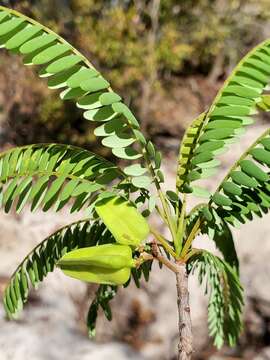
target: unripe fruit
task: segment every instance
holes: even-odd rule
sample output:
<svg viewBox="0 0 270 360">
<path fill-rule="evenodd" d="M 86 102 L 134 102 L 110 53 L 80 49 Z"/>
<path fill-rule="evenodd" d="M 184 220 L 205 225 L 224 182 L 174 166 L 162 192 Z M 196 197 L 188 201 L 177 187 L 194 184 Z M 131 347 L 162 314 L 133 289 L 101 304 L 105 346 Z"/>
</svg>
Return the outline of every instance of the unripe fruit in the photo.
<svg viewBox="0 0 270 360">
<path fill-rule="evenodd" d="M 131 268 L 135 266 L 135 262 L 132 258 L 132 251 L 129 246 L 114 244 L 106 244 L 91 247 L 78 249 L 67 253 L 62 257 L 58 263 L 58 265 L 66 275 L 83 281 L 101 284 L 120 285 L 126 283 L 130 277 Z"/>
<path fill-rule="evenodd" d="M 149 233 L 149 227 L 147 222 L 145 219 L 132 204 L 121 197 L 116 196 L 108 199 L 103 199 L 97 202 L 95 208 L 97 213 L 114 237 L 117 242 L 124 245 L 128 245 L 136 247 L 140 245 L 142 241 L 146 238 Z"/>
</svg>

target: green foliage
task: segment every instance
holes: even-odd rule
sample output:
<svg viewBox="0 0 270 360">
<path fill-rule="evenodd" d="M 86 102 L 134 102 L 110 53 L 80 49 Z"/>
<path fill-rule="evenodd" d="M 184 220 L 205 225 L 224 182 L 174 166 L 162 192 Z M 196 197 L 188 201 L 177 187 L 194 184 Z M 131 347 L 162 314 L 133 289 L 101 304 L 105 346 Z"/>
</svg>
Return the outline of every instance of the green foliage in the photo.
<svg viewBox="0 0 270 360">
<path fill-rule="evenodd" d="M 256 103 L 256 106 L 260 109 L 266 112 L 268 112 L 270 109 L 270 96 L 268 95 L 262 95 L 262 96 L 259 101 L 259 102 Z"/>
<path fill-rule="evenodd" d="M 138 151 L 129 146 L 136 141 L 143 145 L 145 140 L 143 136 L 138 130 L 139 126 L 138 122 L 128 107 L 121 102 L 121 98 L 111 90 L 110 85 L 93 67 L 88 60 L 62 38 L 56 34 L 32 20 L 14 11 L 0 7 L 0 28 L 1 44 L 10 50 L 20 53 L 24 56 L 24 63 L 27 65 L 40 65 L 41 67 L 39 74 L 41 78 L 48 78 L 48 84 L 49 88 L 64 88 L 60 94 L 61 100 L 68 100 L 72 99 L 77 101 L 77 107 L 85 110 L 83 115 L 85 119 L 102 124 L 102 131 L 98 131 L 98 136 L 104 137 L 102 144 L 107 147 L 111 148 L 114 155 L 119 158 L 133 160 L 143 157 Z"/>
<path fill-rule="evenodd" d="M 153 16 L 153 1 L 120 1 L 116 2 L 87 0 L 72 0 L 70 8 L 69 19 L 76 29 L 76 38 L 79 46 L 85 49 L 105 71 L 109 69 L 108 75 L 113 84 L 125 94 L 127 88 L 130 94 L 139 95 L 143 83 L 149 79 L 150 73 L 154 70 L 158 75 L 158 79 L 167 85 L 172 86 L 170 75 L 182 73 L 187 74 L 199 68 L 203 73 L 207 73 L 214 67 L 215 59 L 222 55 L 222 72 L 228 63 L 232 65 L 242 54 L 241 49 L 258 42 L 263 35 L 262 30 L 269 19 L 268 3 L 263 0 L 258 3 L 255 10 L 252 0 L 247 0 L 243 2 L 239 0 L 227 1 L 221 4 L 219 0 L 190 0 L 179 3 L 179 0 L 165 0 L 161 1 L 156 17 Z M 52 0 L 44 0 L 35 6 L 38 10 L 34 15 L 38 18 L 49 22 L 55 14 L 55 7 Z M 52 10 L 50 16 L 44 16 L 44 2 Z M 150 42 L 154 40 L 154 47 Z"/>
<path fill-rule="evenodd" d="M 94 335 L 99 306 L 103 309 L 108 319 L 112 317 L 109 303 L 120 285 L 128 286 L 132 277 L 139 288 L 143 275 L 147 282 L 154 259 L 176 273 L 183 267 L 178 264 L 186 264 L 189 271 L 197 271 L 200 283 L 206 281 L 206 290 L 209 294 L 209 328 L 216 347 L 221 347 L 225 341 L 231 346 L 235 345 L 242 327 L 241 317 L 243 298 L 239 277 L 239 263 L 232 234 L 228 224 L 236 225 L 253 219 L 254 214 L 261 216 L 270 208 L 269 161 L 270 143 L 270 130 L 266 131 L 238 160 L 214 194 L 198 186 L 193 186 L 193 182 L 213 175 L 221 164 L 217 157 L 244 132 L 244 127 L 252 123 L 252 116 L 259 109 L 269 111 L 269 96 L 263 93 L 270 79 L 270 40 L 265 41 L 249 53 L 238 65 L 219 92 L 210 108 L 195 119 L 185 133 L 180 150 L 175 191 L 163 192 L 164 175 L 161 169 L 161 155 L 152 142 L 146 139 L 140 129 L 140 124 L 131 111 L 87 59 L 61 37 L 34 21 L 14 11 L 0 7 L 0 42 L 5 48 L 23 56 L 24 64 L 40 66 L 39 76 L 48 79 L 48 88 L 61 89 L 60 100 L 74 100 L 78 109 L 82 109 L 84 118 L 98 125 L 94 131 L 104 147 L 109 148 L 114 156 L 124 160 L 123 170 L 99 156 L 83 149 L 67 145 L 47 144 L 31 145 L 6 151 L 0 155 L 1 203 L 7 213 L 15 202 L 18 212 L 29 202 L 32 210 L 40 207 L 45 211 L 52 208 L 57 211 L 74 199 L 71 211 L 80 210 L 85 207 L 91 218 L 68 226 L 58 231 L 36 247 L 23 261 L 14 274 L 4 296 L 5 309 L 10 317 L 15 316 L 27 300 L 30 286 L 36 286 L 58 264 L 66 275 L 82 280 L 101 284 L 89 309 L 87 321 L 90 335 Z M 118 6 L 108 8 L 102 16 L 102 21 L 114 11 L 119 18 L 117 24 L 109 22 L 105 26 L 112 31 L 115 47 L 109 50 L 116 59 L 123 44 L 119 40 L 127 27 L 131 37 L 135 36 L 133 27 L 122 22 L 123 8 L 134 21 L 134 8 L 126 1 L 126 7 Z M 223 259 L 201 249 L 193 248 L 193 241 L 199 233 L 206 234 L 213 240 Z M 147 217 L 155 210 L 169 231 L 170 238 L 166 238 L 147 222 Z M 186 211 L 189 192 L 196 196 L 209 198 L 208 203 L 198 204 L 188 215 Z M 102 6 L 95 2 L 89 11 L 101 12 Z M 161 6 L 161 19 L 166 16 L 168 2 Z M 156 65 L 156 59 L 147 59 L 145 68 Z M 162 52 L 168 54 L 173 41 L 166 47 L 163 43 Z M 81 11 L 85 9 L 83 0 L 77 3 Z M 168 66 L 175 69 L 178 65 L 168 61 Z M 153 9 L 147 13 L 153 23 Z M 149 243 L 147 238 L 150 233 L 154 236 Z M 173 27 L 167 31 L 174 33 Z M 89 41 L 95 47 L 97 43 Z"/>
<path fill-rule="evenodd" d="M 243 304 L 243 291 L 238 277 L 228 263 L 214 255 L 204 250 L 203 252 L 193 257 L 189 264 L 190 271 L 197 271 L 200 284 L 205 283 L 205 293 L 209 294 L 208 317 L 210 335 L 214 337 L 214 343 L 218 348 L 222 347 L 226 340 L 230 346 L 234 346 L 237 342 L 238 336 L 242 329 L 242 325 L 241 316 Z"/>
<path fill-rule="evenodd" d="M 252 115 L 256 114 L 256 106 L 260 99 L 270 79 L 270 72 L 267 66 L 270 60 L 270 55 L 269 40 L 266 40 L 246 55 L 234 70 L 218 93 L 210 109 L 206 112 L 204 125 L 195 141 L 191 144 L 192 150 L 189 150 L 199 155 L 192 158 L 192 167 L 184 166 L 185 172 L 191 173 L 192 181 L 203 178 L 200 172 L 202 168 L 212 172 L 220 165 L 220 161 L 215 158 L 227 150 L 229 145 L 242 135 L 246 126 L 253 123 Z M 216 201 L 229 205 L 223 197 L 216 195 Z M 183 193 L 190 190 L 182 189 Z M 235 174 L 236 178 L 241 174 Z"/>
<path fill-rule="evenodd" d="M 231 267 L 233 269 L 239 274 L 239 262 L 235 247 L 233 238 L 232 233 L 229 227 L 225 221 L 214 215 L 212 221 L 206 223 L 202 228 L 202 234 L 208 234 L 209 238 L 213 240 L 217 248 L 221 253 L 224 259 Z"/>
<path fill-rule="evenodd" d="M 206 76 L 215 80 L 227 75 L 231 68 L 244 53 L 263 38 L 269 21 L 269 8 L 266 0 L 261 0 L 254 5 L 252 0 L 231 0 L 224 2 L 217 0 L 189 0 L 181 3 L 177 0 L 161 0 L 156 17 L 152 16 L 152 5 L 156 1 L 116 1 L 100 0 L 99 2 L 91 0 L 48 0 L 3 0 L 2 4 L 16 9 L 41 22 L 63 36 L 92 60 L 120 93 L 129 104 L 140 113 L 141 121 L 147 123 L 150 116 L 149 131 L 154 134 L 169 130 L 175 134 L 179 126 L 185 127 L 185 123 L 175 118 L 175 127 L 173 123 L 173 113 L 169 129 L 162 118 L 166 108 L 165 101 L 170 101 L 180 83 L 188 87 L 186 76 Z M 4 108 L 8 119 L 12 119 L 12 130 L 6 124 L 6 130 L 14 142 L 14 132 L 16 144 L 25 144 L 40 141 L 66 142 L 97 151 L 103 155 L 109 154 L 96 143 L 96 139 L 88 134 L 92 124 L 84 122 L 74 105 L 59 104 L 58 113 L 48 117 L 44 108 L 48 108 L 48 93 L 42 84 L 36 82 L 34 76 L 28 77 L 30 72 L 16 72 L 16 83 L 22 83 L 24 97 L 18 88 L 12 100 L 9 95 L 14 89 L 12 71 L 3 73 L 1 80 L 8 85 L 2 88 L 6 101 Z M 144 106 L 144 90 L 147 84 L 151 84 L 152 94 L 158 92 L 158 102 L 155 98 L 147 103 L 150 113 L 144 114 L 140 107 Z M 7 65 L 18 66 L 17 59 L 5 56 L 3 51 L 1 58 Z M 12 110 L 8 108 L 9 100 L 13 103 Z M 27 109 L 25 103 L 29 95 L 30 100 Z M 156 120 L 160 120 L 162 128 L 156 124 Z M 177 93 L 174 106 L 177 107 Z M 54 92 L 52 98 L 57 98 Z M 163 107 L 158 105 L 163 101 Z"/>
<path fill-rule="evenodd" d="M 190 181 L 197 179 L 203 176 L 203 173 L 208 170 L 201 169 L 200 171 L 189 171 L 194 163 L 194 152 L 199 136 L 206 118 L 206 114 L 204 113 L 195 119 L 192 123 L 187 129 L 183 137 L 181 144 L 179 155 L 178 167 L 177 172 L 177 190 L 184 192 L 192 192 L 193 190 L 189 186 Z M 201 152 L 199 151 L 195 158 L 196 160 L 200 154 L 203 150 L 203 156 L 205 151 L 204 147 Z"/>
<path fill-rule="evenodd" d="M 123 178 L 123 173 L 116 166 L 104 159 L 86 150 L 66 145 L 52 144 L 36 144 L 12 149 L 0 154 L 1 204 L 6 212 L 10 211 L 12 205 L 16 203 L 15 207 L 17 212 L 21 211 L 27 202 L 31 204 L 32 211 L 40 207 L 45 211 L 49 210 L 53 205 L 56 211 L 62 208 L 71 200 L 73 200 L 73 205 L 71 211 L 79 211 L 84 205 L 90 207 L 92 199 L 91 196 L 97 191 L 101 191 L 105 186 L 118 177 Z"/>
<path fill-rule="evenodd" d="M 96 323 L 98 315 L 98 311 L 100 307 L 103 310 L 106 317 L 110 322 L 112 319 L 112 314 L 109 302 L 115 297 L 117 291 L 117 287 L 116 286 L 106 285 L 100 285 L 96 293 L 95 297 L 90 306 L 89 309 L 87 316 L 87 321 L 88 333 L 89 337 L 95 337 L 96 331 Z"/>
<path fill-rule="evenodd" d="M 154 48 L 150 50 L 149 35 L 152 31 L 152 23 L 151 4 L 149 5 L 144 1 L 139 4 L 132 1 L 128 1 L 115 3 L 102 1 L 98 3 L 92 0 L 71 1 L 71 8 L 74 15 L 73 20 L 78 31 L 77 38 L 80 45 L 95 58 L 98 59 L 100 66 L 110 70 L 109 77 L 118 89 L 128 89 L 133 93 L 137 93 L 135 84 L 139 85 L 144 77 L 149 75 L 152 70 L 159 71 L 178 71 L 182 69 L 185 61 L 192 53 L 192 45 L 187 42 L 182 35 L 183 29 L 179 26 L 181 22 L 178 17 L 181 16 L 181 12 L 177 14 L 173 14 L 172 6 L 168 6 L 162 1 L 158 13 L 158 34 Z M 86 22 L 81 21 L 82 18 L 88 18 Z M 144 63 L 148 66 L 143 65 L 141 59 L 144 59 Z"/>
<path fill-rule="evenodd" d="M 199 204 L 198 206 L 194 207 L 188 217 L 187 224 L 187 234 L 189 234 L 194 227 L 197 221 L 201 221 L 200 232 L 206 235 L 213 241 L 215 245 L 217 250 L 221 253 L 224 259 L 237 274 L 239 274 L 239 262 L 236 250 L 235 248 L 233 236 L 230 228 L 224 219 L 218 216 L 217 212 L 206 204 Z"/>
<path fill-rule="evenodd" d="M 211 199 L 212 206 L 218 215 L 227 222 L 235 226 L 253 219 L 254 215 L 261 216 L 269 211 L 270 203 L 269 170 L 270 163 L 269 158 L 270 140 L 269 129 L 263 135 L 258 138 L 233 166 Z"/>
</svg>

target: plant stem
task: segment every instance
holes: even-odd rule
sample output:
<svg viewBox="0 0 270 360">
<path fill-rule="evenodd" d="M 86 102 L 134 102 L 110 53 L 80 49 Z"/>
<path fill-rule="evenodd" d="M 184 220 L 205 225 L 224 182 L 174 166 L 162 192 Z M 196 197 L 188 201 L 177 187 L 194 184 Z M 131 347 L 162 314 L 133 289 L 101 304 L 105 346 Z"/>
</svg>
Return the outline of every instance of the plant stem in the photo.
<svg viewBox="0 0 270 360">
<path fill-rule="evenodd" d="M 173 262 L 166 258 L 167 257 L 162 256 L 160 252 L 155 238 L 151 244 L 152 248 L 152 255 L 154 258 L 155 259 L 164 265 L 168 268 L 175 273 L 177 273 L 178 269 L 177 265 Z"/>
<path fill-rule="evenodd" d="M 156 239 L 170 255 L 175 258 L 176 256 L 176 254 L 172 248 L 168 243 L 166 239 L 154 229 L 151 226 L 150 231 L 154 236 Z"/>
<path fill-rule="evenodd" d="M 179 336 L 178 355 L 177 360 L 190 360 L 192 356 L 193 351 L 192 338 L 192 326 L 191 321 L 189 301 L 188 280 L 188 276 L 185 263 L 178 263 L 177 266 L 178 271 L 176 273 L 177 302 L 178 307 L 179 323 Z"/>
<path fill-rule="evenodd" d="M 158 180 L 157 179 L 152 163 L 148 156 L 146 149 L 141 144 L 142 153 L 147 167 L 150 174 L 152 178 L 158 194 L 158 196 L 161 202 L 166 222 L 167 223 L 173 239 L 173 241 L 176 237 L 176 225 L 173 220 L 170 211 L 170 209 L 165 198 Z"/>
<path fill-rule="evenodd" d="M 155 259 L 164 265 L 170 270 L 175 273 L 179 272 L 178 271 L 178 267 L 175 265 L 176 264 L 172 262 L 163 256 L 159 254 L 158 254 L 154 256 Z"/>
</svg>

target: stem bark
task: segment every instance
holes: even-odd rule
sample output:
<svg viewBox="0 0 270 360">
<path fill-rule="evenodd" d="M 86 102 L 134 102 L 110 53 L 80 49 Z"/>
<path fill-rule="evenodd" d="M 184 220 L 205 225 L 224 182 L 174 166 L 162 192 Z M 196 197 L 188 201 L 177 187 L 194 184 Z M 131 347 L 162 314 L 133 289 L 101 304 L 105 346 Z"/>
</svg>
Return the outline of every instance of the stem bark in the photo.
<svg viewBox="0 0 270 360">
<path fill-rule="evenodd" d="M 179 319 L 179 335 L 178 356 L 178 360 L 191 360 L 193 351 L 192 336 L 192 326 L 191 321 L 189 300 L 188 281 L 188 275 L 186 269 L 186 264 L 177 264 L 176 280 L 177 296 L 178 311 Z"/>
</svg>

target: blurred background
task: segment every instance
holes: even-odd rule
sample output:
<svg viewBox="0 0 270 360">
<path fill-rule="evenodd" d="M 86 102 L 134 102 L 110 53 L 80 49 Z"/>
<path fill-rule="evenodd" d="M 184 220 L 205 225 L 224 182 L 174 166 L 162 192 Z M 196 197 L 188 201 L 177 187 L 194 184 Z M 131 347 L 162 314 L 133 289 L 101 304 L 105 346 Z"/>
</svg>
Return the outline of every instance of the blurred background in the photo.
<svg viewBox="0 0 270 360">
<path fill-rule="evenodd" d="M 185 129 L 194 117 L 209 106 L 222 83 L 243 55 L 259 42 L 270 36 L 270 0 L 46 0 L 0 1 L 1 5 L 12 7 L 35 19 L 59 33 L 90 59 L 93 63 L 111 83 L 115 91 L 119 92 L 140 120 L 143 130 L 161 149 L 164 155 L 164 169 L 167 174 L 165 187 L 173 188 L 179 141 Z M 177 342 L 177 324 L 174 277 L 166 272 L 152 274 L 150 283 L 137 290 L 133 287 L 124 292 L 120 291 L 113 304 L 114 318 L 110 324 L 101 317 L 98 324 L 98 334 L 95 342 L 88 340 L 84 320 L 87 308 L 96 289 L 65 278 L 58 272 L 49 276 L 38 292 L 33 293 L 25 311 L 16 323 L 6 322 L 2 307 L 0 313 L 0 360 L 60 360 L 68 357 L 73 360 L 91 359 L 102 360 L 110 356 L 110 360 L 135 359 L 173 360 Z M 105 156 L 110 156 L 93 135 L 91 125 L 81 117 L 81 113 L 72 102 L 62 102 L 56 92 L 47 89 L 46 82 L 39 80 L 34 69 L 23 67 L 21 58 L 0 51 L 0 150 L 13 146 L 41 142 L 70 143 L 93 150 Z M 270 264 L 269 260 L 270 240 L 269 220 L 265 217 L 235 232 L 236 240 L 242 266 L 242 278 L 246 291 L 245 330 L 236 349 L 225 348 L 218 352 L 213 348 L 207 334 L 206 300 L 195 279 L 191 279 L 192 310 L 196 353 L 193 359 L 270 359 Z M 19 215 L 0 215 L 0 294 L 18 262 L 32 246 L 61 225 L 69 223 L 74 217 L 65 210 L 56 215 L 25 212 Z M 270 120 L 266 117 L 257 121 L 240 144 L 236 144 L 233 152 L 224 158 L 220 177 L 234 158 L 242 152 L 254 136 L 259 136 Z M 200 238 L 200 246 L 211 247 L 207 239 Z M 207 185 L 211 188 L 214 184 L 210 181 Z"/>
</svg>

